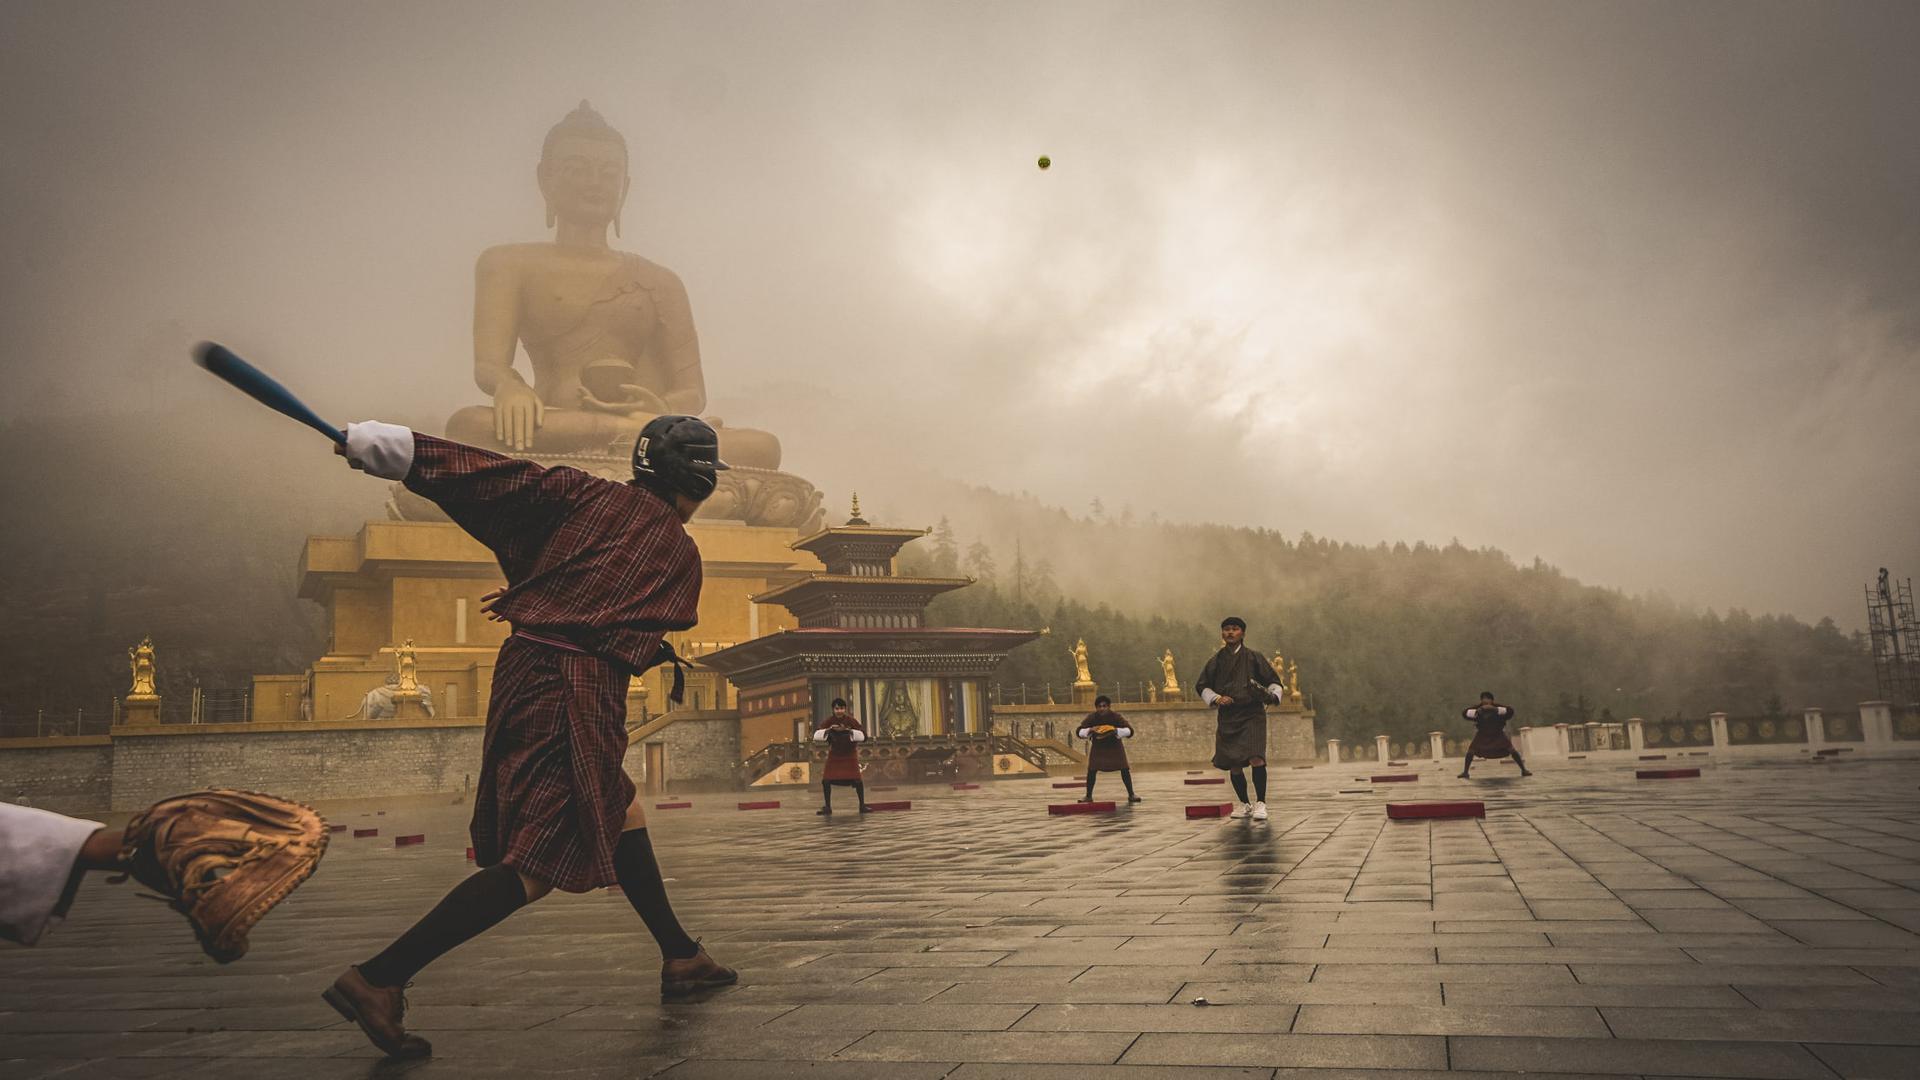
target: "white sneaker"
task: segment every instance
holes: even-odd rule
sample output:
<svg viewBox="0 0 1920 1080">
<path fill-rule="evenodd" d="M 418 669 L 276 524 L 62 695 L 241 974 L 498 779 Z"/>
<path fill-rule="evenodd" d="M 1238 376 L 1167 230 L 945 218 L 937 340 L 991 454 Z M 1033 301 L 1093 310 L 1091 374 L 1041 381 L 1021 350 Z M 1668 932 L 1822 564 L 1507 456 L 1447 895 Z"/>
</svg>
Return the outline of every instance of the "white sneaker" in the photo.
<svg viewBox="0 0 1920 1080">
<path fill-rule="evenodd" d="M 1235 802 L 1233 812 L 1228 816 L 1233 819 L 1242 819 L 1248 817 L 1251 812 L 1251 806 Z"/>
<path fill-rule="evenodd" d="M 1252 819 L 1258 821 L 1267 821 L 1269 817 L 1264 801 L 1252 803 L 1251 815 Z"/>
</svg>

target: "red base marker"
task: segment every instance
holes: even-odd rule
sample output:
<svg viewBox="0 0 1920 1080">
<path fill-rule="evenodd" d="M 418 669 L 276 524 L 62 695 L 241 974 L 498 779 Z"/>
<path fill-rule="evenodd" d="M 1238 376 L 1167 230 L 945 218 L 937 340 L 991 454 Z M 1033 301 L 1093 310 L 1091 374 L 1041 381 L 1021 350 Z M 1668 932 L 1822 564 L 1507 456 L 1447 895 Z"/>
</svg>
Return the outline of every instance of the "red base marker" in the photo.
<svg viewBox="0 0 1920 1080">
<path fill-rule="evenodd" d="M 1182 783 L 1193 786 L 1204 785 L 1216 785 L 1226 783 L 1225 778 L 1219 777 L 1214 778 L 1186 779 Z"/>
<path fill-rule="evenodd" d="M 889 802 L 871 802 L 867 804 L 867 809 L 871 812 L 894 811 L 901 811 L 910 810 L 912 806 L 911 801 L 893 801 Z"/>
<path fill-rule="evenodd" d="M 950 785 L 953 790 L 975 790 L 979 789 L 980 785 L 976 783 L 963 783 L 957 782 Z"/>
<path fill-rule="evenodd" d="M 379 833 L 378 828 L 364 828 L 366 829 L 355 828 L 352 834 L 355 838 L 376 837 Z"/>
<path fill-rule="evenodd" d="M 343 824 L 329 824 L 326 830 L 330 833 L 346 831 L 347 826 Z"/>
<path fill-rule="evenodd" d="M 472 847 L 466 847 L 465 860 L 471 862 L 476 860 L 476 850 Z"/>
<path fill-rule="evenodd" d="M 1078 781 L 1068 782 L 1054 783 L 1050 786 L 1055 789 L 1072 789 L 1082 787 L 1082 782 Z"/>
<path fill-rule="evenodd" d="M 774 801 L 740 802 L 736 806 L 741 811 L 750 810 L 773 809 L 779 808 L 781 804 L 778 800 Z"/>
<path fill-rule="evenodd" d="M 1569 754 L 1567 757 L 1568 760 L 1584 760 L 1586 756 L 1585 754 Z"/>
<path fill-rule="evenodd" d="M 655 804 L 655 809 L 660 810 L 667 810 L 693 808 L 693 802 L 681 801 L 683 802 L 661 802 Z"/>
<path fill-rule="evenodd" d="M 1200 775 L 1204 774 L 1202 770 L 1190 770 L 1185 773 L 1190 776 Z"/>
<path fill-rule="evenodd" d="M 1076 815 L 1080 814 L 1114 812 L 1117 808 L 1115 802 L 1105 802 L 1056 804 L 1049 804 L 1048 809 L 1049 815 Z"/>
<path fill-rule="evenodd" d="M 424 844 L 426 838 L 424 834 L 418 834 L 414 835 L 398 836 L 394 838 L 396 847 L 412 846 Z"/>
<path fill-rule="evenodd" d="M 1639 756 L 1638 760 L 1643 761 L 1658 761 L 1667 759 L 1667 755 L 1663 754 L 1645 754 Z"/>
<path fill-rule="evenodd" d="M 1185 807 L 1185 816 L 1189 819 L 1216 818 L 1228 817 L 1232 813 L 1233 803 L 1219 804 L 1189 805 Z"/>
<path fill-rule="evenodd" d="M 1680 769 L 1656 769 L 1636 770 L 1636 779 L 1658 779 L 1697 778 L 1702 774 L 1698 768 L 1684 768 Z"/>
<path fill-rule="evenodd" d="M 1388 803 L 1386 808 L 1388 817 L 1395 820 L 1434 818 L 1483 818 L 1485 814 L 1484 802 L 1475 801 L 1457 801 L 1451 802 L 1408 803 Z"/>
<path fill-rule="evenodd" d="M 1311 765 L 1297 765 L 1290 767 L 1295 770 L 1302 770 L 1315 768 L 1317 766 Z"/>
<path fill-rule="evenodd" d="M 1832 757 L 1844 752 L 1850 748 L 1824 748 L 1816 751 L 1816 755 L 1820 757 Z"/>
<path fill-rule="evenodd" d="M 875 786 L 867 789 L 871 791 L 892 791 L 897 790 L 897 786 Z"/>
<path fill-rule="evenodd" d="M 1372 783 L 1413 782 L 1419 780 L 1419 774 L 1395 774 L 1375 775 L 1370 778 Z"/>
</svg>

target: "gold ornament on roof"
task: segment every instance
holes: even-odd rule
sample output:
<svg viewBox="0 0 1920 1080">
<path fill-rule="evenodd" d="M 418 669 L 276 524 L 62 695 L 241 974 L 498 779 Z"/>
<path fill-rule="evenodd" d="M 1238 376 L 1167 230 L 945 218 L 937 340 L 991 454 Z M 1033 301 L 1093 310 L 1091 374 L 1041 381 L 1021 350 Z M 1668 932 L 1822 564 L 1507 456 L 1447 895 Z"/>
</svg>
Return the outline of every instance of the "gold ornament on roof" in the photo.
<svg viewBox="0 0 1920 1080">
<path fill-rule="evenodd" d="M 1169 694 L 1178 694 L 1180 687 L 1176 675 L 1174 657 L 1170 649 L 1166 649 L 1161 660 L 1164 679 L 1162 691 Z"/>
</svg>

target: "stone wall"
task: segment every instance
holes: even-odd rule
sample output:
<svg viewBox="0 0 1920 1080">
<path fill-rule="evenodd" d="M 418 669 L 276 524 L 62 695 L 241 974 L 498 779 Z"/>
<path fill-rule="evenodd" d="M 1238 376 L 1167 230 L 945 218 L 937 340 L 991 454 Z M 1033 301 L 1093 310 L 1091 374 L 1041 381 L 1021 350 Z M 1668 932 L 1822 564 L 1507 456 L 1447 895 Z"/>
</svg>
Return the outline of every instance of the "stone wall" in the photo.
<svg viewBox="0 0 1920 1080">
<path fill-rule="evenodd" d="M 644 741 L 650 743 L 664 743 L 667 785 L 674 790 L 732 790 L 739 784 L 740 745 L 738 713 L 733 710 L 679 710 L 672 721 Z M 626 764 L 630 773 L 638 777 L 644 770 L 644 749 L 638 742 L 630 747 Z"/>
<path fill-rule="evenodd" d="M 109 808 L 114 750 L 107 736 L 84 736 L 63 738 L 0 740 L 0 799 L 71 815 L 103 812 Z"/>
<path fill-rule="evenodd" d="M 478 719 L 367 724 L 206 725 L 139 732 L 116 729 L 112 751 L 111 809 L 136 810 L 166 796 L 203 787 L 223 786 L 266 791 L 303 801 L 463 791 L 479 767 L 483 725 Z"/>
<path fill-rule="evenodd" d="M 1129 721 L 1136 734 L 1125 744 L 1131 765 L 1208 767 L 1213 751 L 1216 726 L 1214 709 L 1198 702 L 1122 703 L 1114 707 Z M 1316 747 L 1312 713 L 1268 710 L 1268 760 L 1272 763 L 1308 763 L 1315 759 Z M 1089 710 L 1057 706 L 997 706 L 994 710 L 995 731 L 1025 734 L 1031 722 L 1054 721 L 1055 729 L 1068 739 Z M 1084 741 L 1076 746 L 1084 750 Z"/>
</svg>

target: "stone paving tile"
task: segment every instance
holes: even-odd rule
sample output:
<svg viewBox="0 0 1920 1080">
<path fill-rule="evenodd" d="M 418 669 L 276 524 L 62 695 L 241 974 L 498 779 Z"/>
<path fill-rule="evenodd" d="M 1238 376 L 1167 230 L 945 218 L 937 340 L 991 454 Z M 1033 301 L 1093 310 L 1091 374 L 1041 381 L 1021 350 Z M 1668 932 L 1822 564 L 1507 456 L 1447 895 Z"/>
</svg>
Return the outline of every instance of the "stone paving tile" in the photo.
<svg viewBox="0 0 1920 1080">
<path fill-rule="evenodd" d="M 1813 1045 L 1808 1049 L 1845 1080 L 1909 1080 L 1920 1075 L 1920 1051 L 1910 1047 L 1890 1047 L 1843 1045 Z"/>
<path fill-rule="evenodd" d="M 877 1031 L 841 1050 L 838 1057 L 849 1060 L 1028 1062 L 1112 1064 L 1134 1043 L 1138 1033 L 1072 1032 L 920 1032 Z"/>
<path fill-rule="evenodd" d="M 1832 1080 L 1824 1064 L 1802 1047 L 1786 1044 L 1723 1041 L 1705 1042 L 1611 1039 L 1496 1038 L 1464 1036 L 1447 1040 L 1451 1064 L 1465 1070 L 1554 1073 L 1575 1071 L 1608 1074 L 1739 1078 L 1743 1080 Z"/>
<path fill-rule="evenodd" d="M 1141 1034 L 1122 1060 L 1126 1064 L 1163 1065 L 1219 1065 L 1381 1069 L 1444 1069 L 1448 1067 L 1446 1040 L 1435 1037 L 1281 1034 L 1274 1035 L 1154 1033 Z"/>
<path fill-rule="evenodd" d="M 1013 1026 L 1016 1031 L 1212 1032 L 1227 1033 L 1283 1033 L 1291 1029 L 1296 1009 L 1291 1006 L 1228 1004 L 1200 1007 L 1184 1003 L 1153 1005 L 1061 1005 L 1045 1004 L 1037 1006 Z"/>
<path fill-rule="evenodd" d="M 1920 1046 L 1920 1016 L 1909 1016 L 1904 1023 L 1881 1012 L 1799 1009 L 1602 1008 L 1602 1012 L 1612 1033 L 1619 1038 L 1656 1039 L 1734 1039 L 1760 1041 L 1819 1042 Z"/>
<path fill-rule="evenodd" d="M 658 826 L 655 839 L 682 922 L 742 974 L 742 984 L 685 1004 L 656 1001 L 658 953 L 621 896 L 603 893 L 545 899 L 421 974 L 411 1019 L 436 1042 L 434 1060 L 390 1064 L 316 997 L 345 964 L 373 954 L 470 871 L 460 854 L 466 807 L 408 799 L 327 809 L 435 837 L 419 850 L 337 844 L 317 876 L 256 930 L 250 956 L 230 968 L 209 964 L 171 913 L 97 880 L 86 883 L 73 917 L 36 949 L 0 949 L 0 1080 L 29 1076 L 572 1077 L 1116 1080 L 1376 1075 L 1463 1080 L 1513 1074 L 1863 1078 L 1918 1075 L 1911 1032 L 1920 1031 L 1920 809 L 1911 798 L 1920 762 L 1865 762 L 1840 771 L 1768 766 L 1714 769 L 1703 784 L 1651 793 L 1620 768 L 1548 765 L 1532 780 L 1438 778 L 1423 798 L 1471 793 L 1489 803 L 1485 820 L 1387 823 L 1378 796 L 1335 796 L 1347 769 L 1293 773 L 1267 826 L 1183 820 L 1178 772 L 1138 775 L 1149 802 L 1106 821 L 1048 818 L 1044 785 L 1010 782 L 962 796 L 940 788 L 911 789 L 917 813 L 819 821 L 805 808 L 736 817 L 723 797 Z M 831 836 L 837 864 L 822 870 L 820 842 Z"/>
<path fill-rule="evenodd" d="M 1431 1007 L 1328 1005 L 1303 1005 L 1292 1030 L 1301 1033 L 1415 1035 L 1525 1035 L 1555 1037 L 1607 1037 L 1610 1033 L 1599 1011 L 1594 1008 L 1514 1005 L 1489 1008 L 1458 1006 Z"/>
</svg>

